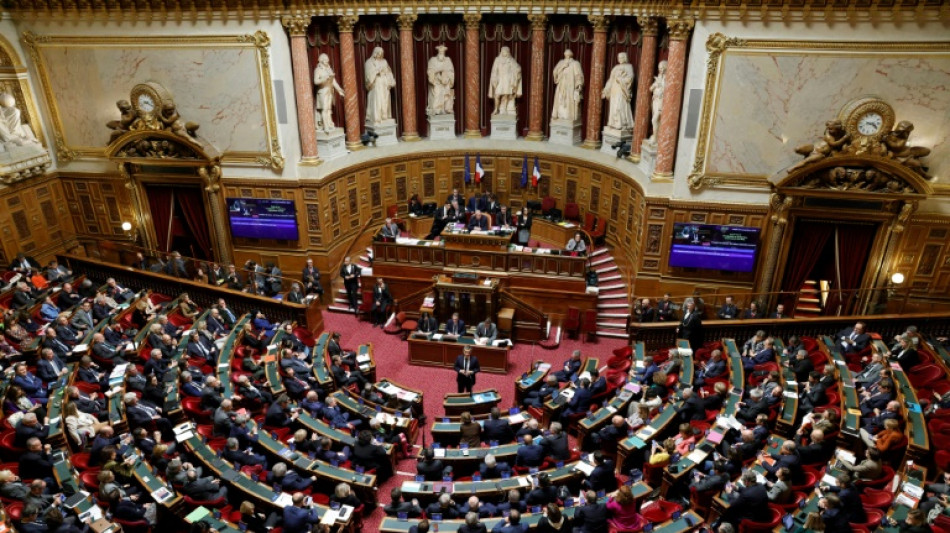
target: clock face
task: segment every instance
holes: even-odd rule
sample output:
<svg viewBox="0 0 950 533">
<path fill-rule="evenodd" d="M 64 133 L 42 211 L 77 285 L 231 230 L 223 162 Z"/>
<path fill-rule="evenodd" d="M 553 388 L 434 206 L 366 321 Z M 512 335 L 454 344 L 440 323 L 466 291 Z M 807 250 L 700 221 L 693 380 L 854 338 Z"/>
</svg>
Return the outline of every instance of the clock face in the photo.
<svg viewBox="0 0 950 533">
<path fill-rule="evenodd" d="M 883 124 L 883 118 L 880 113 L 874 112 L 869 112 L 859 118 L 857 125 L 857 129 L 860 134 L 867 136 L 875 135 L 880 132 Z"/>
<path fill-rule="evenodd" d="M 155 104 L 154 100 L 150 94 L 143 93 L 138 96 L 137 101 L 138 107 L 143 111 L 149 113 L 153 112 L 155 108 Z"/>
</svg>

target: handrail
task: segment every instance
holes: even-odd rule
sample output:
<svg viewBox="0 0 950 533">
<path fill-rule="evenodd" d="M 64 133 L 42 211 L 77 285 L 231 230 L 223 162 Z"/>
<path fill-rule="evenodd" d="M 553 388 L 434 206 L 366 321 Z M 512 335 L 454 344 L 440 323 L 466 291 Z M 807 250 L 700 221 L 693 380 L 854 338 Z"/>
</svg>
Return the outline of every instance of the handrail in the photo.
<svg viewBox="0 0 950 533">
<path fill-rule="evenodd" d="M 529 313 L 529 315 L 539 319 L 539 326 L 543 327 L 548 322 L 548 316 L 541 312 L 510 292 L 503 288 L 499 288 L 499 292 L 500 296 L 509 300 L 522 310 Z"/>
<path fill-rule="evenodd" d="M 406 312 L 406 309 L 402 306 L 407 306 L 411 303 L 420 299 L 424 300 L 426 294 L 434 291 L 434 282 L 432 285 L 425 287 L 398 299 L 394 300 L 394 304 L 399 311 Z M 413 315 L 417 313 L 414 311 Z"/>
<path fill-rule="evenodd" d="M 330 273 L 331 275 L 331 279 L 338 277 L 333 274 L 339 272 L 345 259 L 352 253 L 353 247 L 358 240 L 364 235 L 367 229 L 376 218 L 370 217 L 363 225 L 360 230 L 350 243 L 344 253 L 340 257 L 336 265 L 334 265 Z"/>
</svg>

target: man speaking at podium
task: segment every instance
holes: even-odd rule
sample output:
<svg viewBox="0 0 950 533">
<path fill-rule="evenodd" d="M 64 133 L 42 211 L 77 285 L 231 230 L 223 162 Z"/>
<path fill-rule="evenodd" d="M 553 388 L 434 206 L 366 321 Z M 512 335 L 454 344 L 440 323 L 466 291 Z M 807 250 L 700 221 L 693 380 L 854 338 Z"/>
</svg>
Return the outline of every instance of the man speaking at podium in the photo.
<svg viewBox="0 0 950 533">
<path fill-rule="evenodd" d="M 463 350 L 463 354 L 458 356 L 454 365 L 454 368 L 457 374 L 458 393 L 462 393 L 466 392 L 471 393 L 476 380 L 476 375 L 480 370 L 480 366 L 477 357 L 471 355 L 472 350 L 471 346 L 466 346 Z"/>
</svg>

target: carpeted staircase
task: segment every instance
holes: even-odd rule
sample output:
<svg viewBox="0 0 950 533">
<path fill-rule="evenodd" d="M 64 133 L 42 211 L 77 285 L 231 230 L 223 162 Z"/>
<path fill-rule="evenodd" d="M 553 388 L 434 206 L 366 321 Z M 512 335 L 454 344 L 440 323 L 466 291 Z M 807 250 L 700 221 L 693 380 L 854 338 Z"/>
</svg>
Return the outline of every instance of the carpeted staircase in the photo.
<svg viewBox="0 0 950 533">
<path fill-rule="evenodd" d="M 346 292 L 341 279 L 335 279 L 333 283 L 333 303 L 330 304 L 327 309 L 334 312 L 348 313 L 352 314 L 353 312 L 349 310 Z M 368 275 L 372 273 L 372 256 L 373 252 L 372 247 L 367 247 L 364 252 L 360 255 L 360 259 L 357 265 L 362 269 L 363 275 Z"/>
<path fill-rule="evenodd" d="M 628 336 L 626 332 L 627 318 L 631 311 L 627 291 L 627 287 L 609 250 L 606 246 L 601 246 L 594 249 L 591 255 L 591 267 L 598 273 L 598 277 L 597 332 L 598 336 L 626 339 Z"/>
</svg>

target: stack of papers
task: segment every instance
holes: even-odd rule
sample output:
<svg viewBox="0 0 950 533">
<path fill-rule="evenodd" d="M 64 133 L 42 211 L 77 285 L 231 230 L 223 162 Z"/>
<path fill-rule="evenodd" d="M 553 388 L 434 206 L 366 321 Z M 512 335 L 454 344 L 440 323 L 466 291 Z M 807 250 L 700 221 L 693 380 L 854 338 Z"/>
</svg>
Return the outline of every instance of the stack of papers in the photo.
<svg viewBox="0 0 950 533">
<path fill-rule="evenodd" d="M 594 466 L 584 461 L 580 461 L 575 464 L 575 469 L 581 472 L 586 476 L 588 476 L 593 472 Z"/>
</svg>

